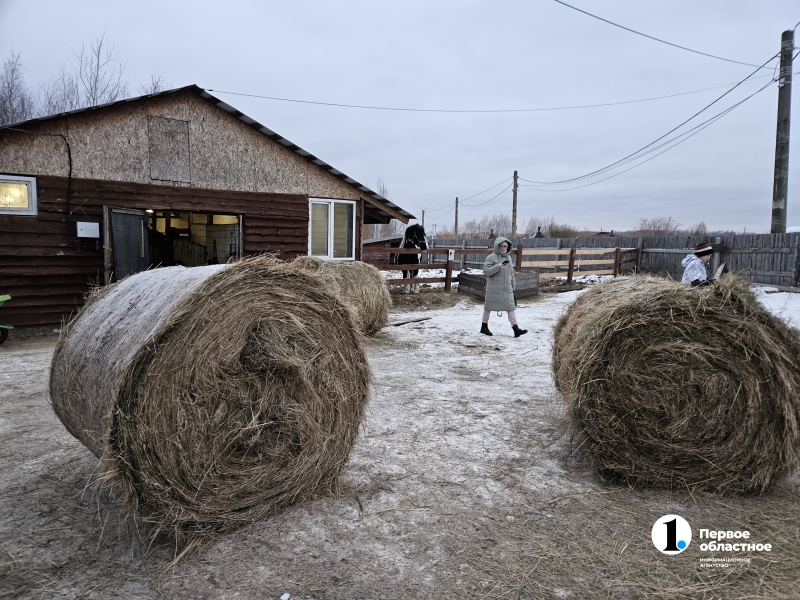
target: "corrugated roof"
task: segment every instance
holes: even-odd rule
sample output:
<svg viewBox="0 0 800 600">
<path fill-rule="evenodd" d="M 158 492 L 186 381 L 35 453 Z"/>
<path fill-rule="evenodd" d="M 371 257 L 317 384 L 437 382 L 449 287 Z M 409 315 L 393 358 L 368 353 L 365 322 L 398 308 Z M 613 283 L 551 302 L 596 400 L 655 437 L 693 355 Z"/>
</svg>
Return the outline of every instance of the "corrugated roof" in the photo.
<svg viewBox="0 0 800 600">
<path fill-rule="evenodd" d="M 407 220 L 417 218 L 381 195 L 362 184 L 270 129 L 228 104 L 220 100 L 195 84 L 184 87 L 136 97 L 62 113 L 46 116 L 15 123 L 0 125 L 0 129 L 11 129 L 24 125 L 37 122 L 42 122 L 99 110 L 127 103 L 188 91 L 196 94 L 205 100 L 235 117 L 242 122 L 338 178 L 361 191 L 372 205 L 383 215 L 387 217 L 396 216 L 382 209 L 387 208 L 401 215 Z"/>
</svg>

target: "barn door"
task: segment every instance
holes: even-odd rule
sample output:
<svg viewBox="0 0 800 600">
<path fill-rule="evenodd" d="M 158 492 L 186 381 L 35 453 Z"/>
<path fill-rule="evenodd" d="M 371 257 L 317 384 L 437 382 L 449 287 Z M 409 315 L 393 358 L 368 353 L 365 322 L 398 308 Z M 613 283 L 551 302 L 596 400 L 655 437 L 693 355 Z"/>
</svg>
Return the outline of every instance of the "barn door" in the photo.
<svg viewBox="0 0 800 600">
<path fill-rule="evenodd" d="M 107 235 L 107 246 L 106 261 L 107 281 L 118 281 L 129 275 L 149 269 L 148 228 L 148 216 L 146 212 L 140 210 L 105 207 L 105 224 Z"/>
</svg>

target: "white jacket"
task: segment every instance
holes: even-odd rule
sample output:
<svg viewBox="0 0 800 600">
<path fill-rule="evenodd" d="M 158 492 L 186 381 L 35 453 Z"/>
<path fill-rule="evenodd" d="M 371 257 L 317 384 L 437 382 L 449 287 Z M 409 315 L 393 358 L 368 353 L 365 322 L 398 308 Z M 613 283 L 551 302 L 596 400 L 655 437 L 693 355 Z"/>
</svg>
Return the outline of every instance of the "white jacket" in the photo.
<svg viewBox="0 0 800 600">
<path fill-rule="evenodd" d="M 689 284 L 694 280 L 706 281 L 707 277 L 706 267 L 704 262 L 700 258 L 693 254 L 689 254 L 682 260 L 681 264 L 685 269 L 680 283 Z"/>
</svg>

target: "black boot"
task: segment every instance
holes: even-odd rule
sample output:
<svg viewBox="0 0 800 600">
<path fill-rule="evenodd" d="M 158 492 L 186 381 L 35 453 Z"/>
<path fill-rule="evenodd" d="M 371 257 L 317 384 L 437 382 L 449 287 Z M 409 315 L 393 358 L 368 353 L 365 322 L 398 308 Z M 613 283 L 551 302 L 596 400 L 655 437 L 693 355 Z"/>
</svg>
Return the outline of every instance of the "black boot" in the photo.
<svg viewBox="0 0 800 600">
<path fill-rule="evenodd" d="M 514 333 L 514 337 L 517 338 L 527 333 L 529 331 L 522 329 L 520 329 L 518 325 L 514 325 L 512 326 Z"/>
<path fill-rule="evenodd" d="M 480 331 L 480 333 L 490 336 L 492 336 L 493 335 L 489 329 L 488 327 L 488 323 L 482 323 Z"/>
</svg>

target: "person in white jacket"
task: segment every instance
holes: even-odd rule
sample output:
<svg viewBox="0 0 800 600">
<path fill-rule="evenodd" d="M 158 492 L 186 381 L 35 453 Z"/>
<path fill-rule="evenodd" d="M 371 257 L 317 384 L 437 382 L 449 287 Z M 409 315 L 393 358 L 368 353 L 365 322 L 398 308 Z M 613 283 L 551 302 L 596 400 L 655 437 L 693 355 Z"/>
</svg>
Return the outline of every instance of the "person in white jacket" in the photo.
<svg viewBox="0 0 800 600">
<path fill-rule="evenodd" d="M 710 259 L 713 253 L 713 249 L 711 244 L 705 243 L 697 246 L 693 254 L 689 254 L 682 260 L 681 264 L 685 269 L 682 277 L 681 282 L 685 284 L 689 284 L 693 286 L 704 285 L 708 284 L 707 277 L 706 264 Z"/>
</svg>

